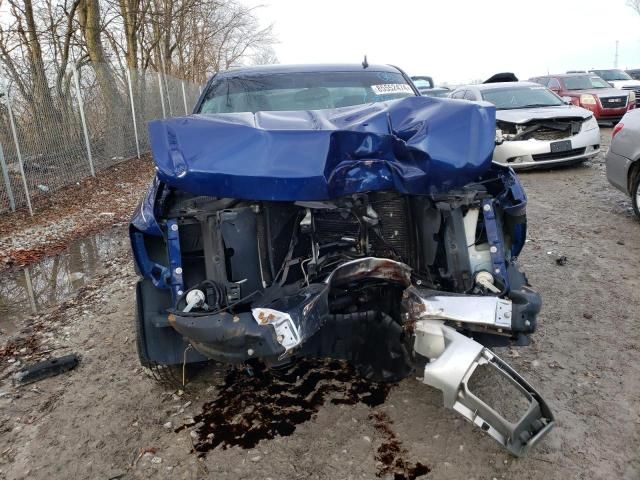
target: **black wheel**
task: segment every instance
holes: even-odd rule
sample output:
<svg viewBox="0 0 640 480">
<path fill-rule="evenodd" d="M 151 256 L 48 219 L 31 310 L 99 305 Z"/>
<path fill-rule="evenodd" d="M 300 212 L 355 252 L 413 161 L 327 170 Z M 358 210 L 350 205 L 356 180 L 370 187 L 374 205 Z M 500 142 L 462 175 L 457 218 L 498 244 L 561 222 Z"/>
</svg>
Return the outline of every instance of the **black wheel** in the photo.
<svg viewBox="0 0 640 480">
<path fill-rule="evenodd" d="M 631 182 L 631 189 L 630 189 L 632 205 L 635 213 L 638 218 L 640 218 L 640 167 L 635 169 L 634 177 Z"/>
<path fill-rule="evenodd" d="M 136 292 L 136 310 L 135 315 L 136 337 L 136 344 L 139 361 L 145 372 L 149 377 L 170 388 L 179 389 L 184 389 L 192 376 L 196 373 L 201 366 L 199 364 L 183 363 L 172 364 L 166 365 L 153 360 L 149 352 L 148 336 L 147 336 L 143 314 L 143 303 L 139 288 Z"/>
<path fill-rule="evenodd" d="M 151 378 L 165 386 L 174 389 L 180 389 L 188 392 L 192 383 L 197 380 L 205 381 L 209 385 L 220 385 L 223 381 L 228 367 L 209 360 L 197 353 L 191 345 L 180 342 L 177 348 L 173 342 L 162 342 L 162 338 L 158 336 L 158 332 L 148 331 L 149 325 L 144 322 L 144 304 L 141 291 L 141 284 L 139 283 L 136 290 L 136 302 L 135 321 L 137 353 L 141 365 L 145 373 Z M 174 353 L 164 358 L 165 363 L 158 359 L 158 346 L 153 344 L 154 341 L 160 343 L 162 351 L 175 350 Z"/>
</svg>

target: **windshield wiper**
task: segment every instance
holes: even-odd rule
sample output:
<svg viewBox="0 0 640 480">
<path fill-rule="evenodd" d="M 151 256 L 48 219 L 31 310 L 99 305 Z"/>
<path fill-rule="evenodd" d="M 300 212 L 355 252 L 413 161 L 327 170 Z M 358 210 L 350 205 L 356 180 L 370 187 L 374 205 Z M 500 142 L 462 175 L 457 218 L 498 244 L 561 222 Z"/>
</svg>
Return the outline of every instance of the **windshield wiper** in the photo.
<svg viewBox="0 0 640 480">
<path fill-rule="evenodd" d="M 544 107 L 557 106 L 561 106 L 563 105 L 553 104 L 529 104 L 518 108 L 531 108 Z"/>
</svg>

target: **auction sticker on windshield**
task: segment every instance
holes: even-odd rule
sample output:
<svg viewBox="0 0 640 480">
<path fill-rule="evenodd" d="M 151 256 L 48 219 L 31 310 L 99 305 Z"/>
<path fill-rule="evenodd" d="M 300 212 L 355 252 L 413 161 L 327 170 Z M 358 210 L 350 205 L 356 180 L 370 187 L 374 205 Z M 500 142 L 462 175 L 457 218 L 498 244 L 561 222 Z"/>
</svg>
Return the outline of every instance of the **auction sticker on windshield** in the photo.
<svg viewBox="0 0 640 480">
<path fill-rule="evenodd" d="M 406 84 L 381 84 L 379 85 L 371 85 L 372 90 L 376 95 L 380 95 L 398 93 L 407 93 L 412 94 L 414 93 L 410 86 Z"/>
</svg>

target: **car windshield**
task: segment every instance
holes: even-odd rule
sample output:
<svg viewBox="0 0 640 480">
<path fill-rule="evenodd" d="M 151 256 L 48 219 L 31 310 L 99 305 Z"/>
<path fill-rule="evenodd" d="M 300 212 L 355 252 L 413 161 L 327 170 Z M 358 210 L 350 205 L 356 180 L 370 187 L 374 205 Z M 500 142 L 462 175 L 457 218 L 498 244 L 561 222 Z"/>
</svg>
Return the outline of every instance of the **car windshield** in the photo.
<svg viewBox="0 0 640 480">
<path fill-rule="evenodd" d="M 432 88 L 434 88 L 434 86 L 430 80 L 425 78 L 423 78 L 413 77 L 412 79 L 414 83 L 415 86 L 420 89 L 421 88 L 427 89 Z"/>
<path fill-rule="evenodd" d="M 498 110 L 503 110 L 551 106 L 559 106 L 564 104 L 562 100 L 556 95 L 543 86 L 533 86 L 529 87 L 517 86 L 512 87 L 497 88 L 481 91 L 483 99 L 495 105 Z"/>
<path fill-rule="evenodd" d="M 617 69 L 612 69 L 610 70 L 601 70 L 593 71 L 596 73 L 602 78 L 607 81 L 628 80 L 632 79 L 628 74 L 621 70 Z"/>
<path fill-rule="evenodd" d="M 437 89 L 430 89 L 422 91 L 421 90 L 421 94 L 424 96 L 428 96 L 432 97 L 445 98 L 449 95 L 450 91 L 445 89 L 439 89 L 435 88 Z"/>
<path fill-rule="evenodd" d="M 552 92 L 544 87 L 507 87 L 503 88 L 494 88 L 482 91 L 482 98 L 485 100 L 494 104 L 498 110 L 512 110 L 518 108 L 553 107 L 563 105 L 562 99 Z"/>
<path fill-rule="evenodd" d="M 564 78 L 564 83 L 567 90 L 578 90 L 604 88 L 610 88 L 610 85 L 605 82 L 604 80 L 599 77 L 595 76 L 588 76 L 578 76 L 568 77 Z"/>
<path fill-rule="evenodd" d="M 265 73 L 222 77 L 210 85 L 200 109 L 199 113 L 227 113 L 269 111 L 319 110 L 392 100 L 416 95 L 402 74 L 393 72 L 375 71 L 335 72 Z"/>
</svg>

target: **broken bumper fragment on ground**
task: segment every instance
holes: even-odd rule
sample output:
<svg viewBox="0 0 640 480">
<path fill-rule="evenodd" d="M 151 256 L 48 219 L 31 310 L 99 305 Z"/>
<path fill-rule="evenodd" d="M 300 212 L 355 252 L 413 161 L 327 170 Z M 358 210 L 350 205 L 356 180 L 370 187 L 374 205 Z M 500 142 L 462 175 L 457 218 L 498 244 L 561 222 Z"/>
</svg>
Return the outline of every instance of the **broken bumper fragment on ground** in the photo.
<svg viewBox="0 0 640 480">
<path fill-rule="evenodd" d="M 256 363 L 282 369 L 304 358 L 347 359 L 365 379 L 389 382 L 416 375 L 443 392 L 445 405 L 480 427 L 515 455 L 522 455 L 553 427 L 553 416 L 537 392 L 485 346 L 528 344 L 542 302 L 516 263 L 526 236 L 526 198 L 516 176 L 510 170 L 491 164 L 495 112 L 491 106 L 442 102 L 424 98 L 409 98 L 394 102 L 315 112 L 307 116 L 292 112 L 169 120 L 156 123 L 150 131 L 158 175 L 131 226 L 131 242 L 141 279 L 137 286 L 138 346 L 142 363 L 148 367 L 200 362 L 209 359 L 230 364 Z M 490 367 L 528 402 L 523 411 L 507 417 L 476 394 L 470 384 L 482 367 Z M 235 142 L 233 157 L 244 154 L 252 159 L 252 172 L 225 157 L 223 142 Z M 466 128 L 446 128 L 452 121 Z M 304 164 L 296 159 L 305 151 Z"/>
<path fill-rule="evenodd" d="M 546 403 L 534 389 L 507 364 L 488 349 L 451 328 L 436 320 L 421 320 L 416 326 L 416 352 L 431 357 L 431 362 L 425 365 L 423 382 L 442 391 L 445 407 L 453 409 L 466 419 L 482 429 L 516 456 L 522 456 L 541 439 L 554 426 L 554 417 Z M 469 387 L 469 380 L 479 365 L 488 365 L 514 385 L 530 404 L 515 423 L 504 417 L 493 407 L 474 394 Z"/>
</svg>

